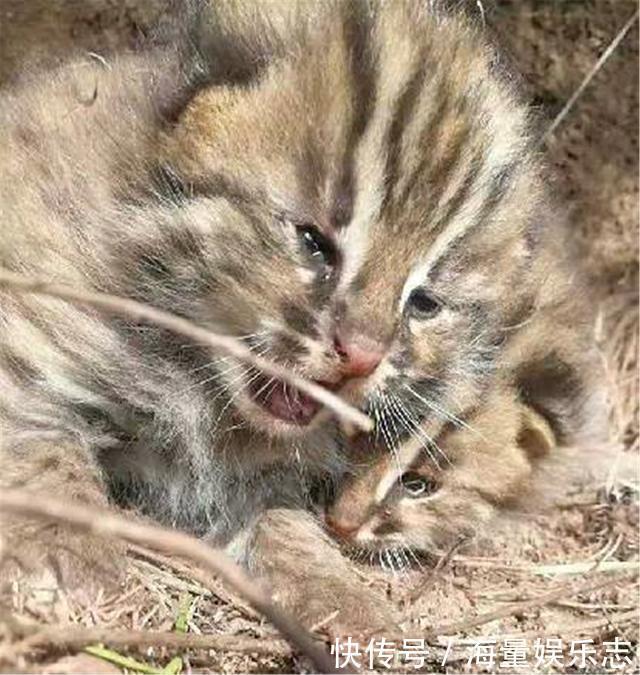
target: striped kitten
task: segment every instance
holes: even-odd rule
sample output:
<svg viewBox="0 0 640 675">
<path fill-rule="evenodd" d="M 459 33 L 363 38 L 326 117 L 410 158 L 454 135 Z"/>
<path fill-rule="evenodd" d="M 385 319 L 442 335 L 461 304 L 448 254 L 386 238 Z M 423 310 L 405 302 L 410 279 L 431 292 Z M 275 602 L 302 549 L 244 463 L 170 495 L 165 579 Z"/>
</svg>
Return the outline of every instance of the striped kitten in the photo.
<svg viewBox="0 0 640 675">
<path fill-rule="evenodd" d="M 358 461 L 352 474 L 341 483 L 338 496 L 328 507 L 325 518 L 328 529 L 354 557 L 378 562 L 390 570 L 407 569 L 418 554 L 443 555 L 459 542 L 470 539 L 482 532 L 501 510 L 523 505 L 536 490 L 541 468 L 558 453 L 553 432 L 543 416 L 521 403 L 511 388 L 502 384 L 483 397 L 482 404 L 465 419 L 449 423 L 438 437 L 431 442 L 418 438 L 412 444 L 421 450 L 403 472 L 399 473 L 397 458 L 371 441 L 362 439 L 353 452 Z"/>
<path fill-rule="evenodd" d="M 99 62 L 73 64 L 2 95 L 0 151 L 0 265 L 11 270 L 143 300 L 245 341 L 251 348 L 347 396 L 375 418 L 380 437 L 391 449 L 415 428 L 434 438 L 449 419 L 467 419 L 499 372 L 510 371 L 524 401 L 547 419 L 559 443 L 572 442 L 591 413 L 593 375 L 589 323 L 553 208 L 548 206 L 527 112 L 493 49 L 470 22 L 432 2 L 325 2 L 310 11 L 307 3 L 196 3 L 187 18 L 185 49 L 161 49 Z M 39 296 L 16 296 L 3 291 L 0 309 L 0 485 L 66 494 L 91 502 L 128 505 L 222 545 L 271 581 L 280 599 L 310 623 L 340 608 L 335 625 L 350 628 L 388 619 L 307 510 L 314 482 L 341 474 L 345 459 L 332 424 L 311 399 L 241 364 L 161 331 Z M 60 529 L 34 533 L 31 523 L 11 523 L 12 545 L 37 567 L 52 564 L 68 584 L 78 580 L 78 565 L 119 567 L 119 558 Z"/>
</svg>

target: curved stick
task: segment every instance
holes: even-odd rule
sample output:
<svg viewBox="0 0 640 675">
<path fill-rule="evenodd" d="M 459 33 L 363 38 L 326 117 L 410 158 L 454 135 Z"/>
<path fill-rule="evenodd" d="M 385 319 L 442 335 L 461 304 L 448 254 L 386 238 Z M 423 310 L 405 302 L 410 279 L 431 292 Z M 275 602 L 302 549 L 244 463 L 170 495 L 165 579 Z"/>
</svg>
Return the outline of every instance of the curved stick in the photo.
<svg viewBox="0 0 640 675">
<path fill-rule="evenodd" d="M 290 370 L 255 354 L 239 340 L 231 336 L 221 335 L 199 326 L 184 318 L 134 300 L 114 295 L 86 290 L 78 290 L 68 286 L 49 282 L 45 280 L 13 273 L 0 268 L 0 286 L 23 292 L 50 296 L 77 303 L 81 303 L 135 320 L 154 324 L 195 341 L 221 351 L 255 367 L 264 373 L 282 380 L 305 393 L 328 408 L 340 419 L 355 426 L 364 431 L 371 431 L 373 427 L 371 419 L 328 390 L 299 376 Z"/>
<path fill-rule="evenodd" d="M 76 529 L 101 537 L 122 539 L 127 542 L 143 545 L 165 553 L 183 556 L 200 564 L 223 580 L 255 609 L 272 623 L 286 639 L 311 661 L 316 669 L 322 673 L 335 672 L 335 663 L 324 648 L 320 646 L 311 633 L 292 617 L 272 602 L 268 593 L 224 553 L 185 533 L 158 526 L 139 523 L 107 510 L 91 508 L 72 502 L 42 497 L 20 490 L 7 490 L 0 494 L 0 512 L 8 512 L 28 517 L 62 522 Z"/>
</svg>

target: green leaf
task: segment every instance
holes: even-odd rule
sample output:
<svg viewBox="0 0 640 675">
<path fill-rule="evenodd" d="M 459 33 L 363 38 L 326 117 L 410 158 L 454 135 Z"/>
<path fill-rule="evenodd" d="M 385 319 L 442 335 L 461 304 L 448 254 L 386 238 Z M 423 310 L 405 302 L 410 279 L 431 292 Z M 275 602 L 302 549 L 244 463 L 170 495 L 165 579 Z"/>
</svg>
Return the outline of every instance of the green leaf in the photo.
<svg viewBox="0 0 640 675">
<path fill-rule="evenodd" d="M 176 632 L 182 633 L 186 633 L 188 629 L 188 622 L 191 617 L 194 601 L 193 597 L 187 592 L 180 596 L 178 615 L 176 619 L 174 627 Z"/>
<path fill-rule="evenodd" d="M 183 662 L 182 658 L 178 656 L 171 660 L 165 667 L 162 671 L 164 675 L 178 675 L 181 673 L 183 666 Z"/>
<path fill-rule="evenodd" d="M 117 666 L 138 672 L 154 675 L 162 675 L 166 672 L 164 670 L 136 660 L 118 653 L 112 650 L 108 649 L 101 645 L 90 645 L 83 650 L 90 654 L 108 662 L 113 663 Z"/>
</svg>

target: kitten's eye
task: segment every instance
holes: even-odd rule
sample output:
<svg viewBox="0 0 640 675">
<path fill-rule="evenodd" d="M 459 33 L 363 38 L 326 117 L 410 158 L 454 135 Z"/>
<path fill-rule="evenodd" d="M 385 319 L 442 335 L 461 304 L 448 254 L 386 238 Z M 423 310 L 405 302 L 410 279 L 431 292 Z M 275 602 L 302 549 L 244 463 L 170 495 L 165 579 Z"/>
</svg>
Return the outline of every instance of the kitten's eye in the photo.
<svg viewBox="0 0 640 675">
<path fill-rule="evenodd" d="M 441 302 L 436 298 L 425 290 L 420 288 L 412 290 L 407 301 L 407 306 L 413 315 L 419 319 L 425 319 L 433 317 L 441 310 L 442 306 Z"/>
<path fill-rule="evenodd" d="M 434 480 L 415 472 L 407 472 L 401 478 L 401 482 L 404 489 L 408 496 L 415 498 L 424 497 L 436 492 L 439 486 Z"/>
<path fill-rule="evenodd" d="M 310 226 L 301 226 L 297 228 L 300 239 L 305 249 L 313 264 L 319 269 L 323 269 L 326 276 L 330 274 L 336 262 L 336 252 L 332 243 L 316 229 Z"/>
</svg>

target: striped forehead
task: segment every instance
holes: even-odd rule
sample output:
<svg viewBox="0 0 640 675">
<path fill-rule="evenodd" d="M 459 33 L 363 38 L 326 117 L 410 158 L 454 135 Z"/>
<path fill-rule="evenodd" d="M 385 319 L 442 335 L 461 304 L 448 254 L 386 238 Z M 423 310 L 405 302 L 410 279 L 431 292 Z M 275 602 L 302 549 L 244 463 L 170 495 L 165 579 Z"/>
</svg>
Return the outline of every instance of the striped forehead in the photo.
<svg viewBox="0 0 640 675">
<path fill-rule="evenodd" d="M 383 459 L 386 468 L 382 473 L 374 494 L 374 502 L 377 506 L 382 504 L 395 484 L 397 484 L 403 474 L 415 463 L 423 449 L 424 442 L 418 434 L 410 438 L 392 454 Z"/>
<path fill-rule="evenodd" d="M 490 77 L 488 61 L 480 50 L 471 55 L 463 49 L 446 54 L 448 61 L 437 61 L 426 46 L 408 39 L 392 41 L 393 59 L 383 53 L 390 47 L 384 42 L 376 46 L 378 59 L 369 64 L 370 104 L 363 107 L 368 118 L 360 123 L 360 137 L 352 144 L 353 155 L 348 159 L 351 173 L 352 201 L 351 220 L 337 236 L 344 255 L 341 287 L 347 288 L 355 282 L 361 286 L 386 267 L 380 260 L 392 256 L 393 275 L 404 275 L 407 280 L 403 296 L 425 279 L 443 257 L 464 237 L 497 217 L 502 201 L 518 173 L 526 170 L 527 110 L 513 102 L 507 87 Z"/>
<path fill-rule="evenodd" d="M 517 171 L 517 159 L 506 154 L 495 165 L 491 157 L 496 149 L 489 149 L 483 164 L 473 160 L 462 161 L 454 176 L 438 198 L 431 203 L 429 193 L 424 195 L 423 208 L 397 213 L 394 219 L 372 215 L 371 210 L 357 218 L 341 234 L 341 242 L 345 255 L 343 286 L 361 289 L 377 282 L 383 274 L 387 284 L 402 282 L 401 306 L 413 288 L 424 283 L 441 269 L 441 264 L 455 252 L 462 241 L 481 233 L 491 224 L 502 219 L 501 206 Z"/>
</svg>

